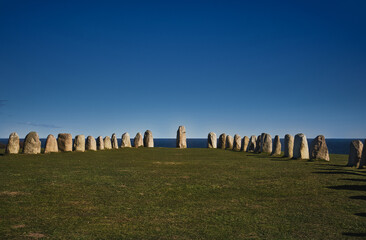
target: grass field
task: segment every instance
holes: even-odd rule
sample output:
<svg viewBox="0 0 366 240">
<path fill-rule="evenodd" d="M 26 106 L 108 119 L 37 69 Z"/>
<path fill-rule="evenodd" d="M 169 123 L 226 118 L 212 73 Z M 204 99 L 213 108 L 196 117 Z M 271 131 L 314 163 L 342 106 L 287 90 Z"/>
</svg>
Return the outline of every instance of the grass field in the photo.
<svg viewBox="0 0 366 240">
<path fill-rule="evenodd" d="M 141 148 L 79 153 L 63 153 L 35 155 L 0 155 L 0 239 L 203 239 L 357 239 L 366 238 L 366 171 L 357 169 L 344 167 L 347 161 L 347 155 L 331 155 L 331 162 L 313 162 L 302 160 L 293 160 L 265 155 L 212 149 L 191 149 Z"/>
</svg>

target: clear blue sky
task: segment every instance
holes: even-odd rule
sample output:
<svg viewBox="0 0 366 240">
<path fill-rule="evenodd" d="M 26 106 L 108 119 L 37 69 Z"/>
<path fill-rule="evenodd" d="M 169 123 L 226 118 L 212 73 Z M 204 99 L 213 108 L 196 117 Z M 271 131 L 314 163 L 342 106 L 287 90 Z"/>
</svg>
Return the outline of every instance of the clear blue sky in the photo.
<svg viewBox="0 0 366 240">
<path fill-rule="evenodd" d="M 31 130 L 37 131 L 41 137 L 62 132 L 97 136 L 128 132 L 132 136 L 147 129 L 152 130 L 154 137 L 175 137 L 178 125 L 186 125 L 188 138 L 205 138 L 208 132 L 249 135 L 267 132 L 273 135 L 302 132 L 311 138 L 321 133 L 328 137 L 349 138 L 366 136 L 366 1 L 196 1 L 36 1 L 0 0 L 0 137 L 7 137 L 15 130 L 22 138 Z"/>
</svg>

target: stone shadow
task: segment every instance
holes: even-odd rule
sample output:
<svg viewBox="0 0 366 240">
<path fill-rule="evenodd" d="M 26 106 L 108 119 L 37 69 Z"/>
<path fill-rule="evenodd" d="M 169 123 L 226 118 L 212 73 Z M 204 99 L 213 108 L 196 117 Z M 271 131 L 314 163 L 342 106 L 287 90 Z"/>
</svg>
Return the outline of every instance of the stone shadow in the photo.
<svg viewBox="0 0 366 240">
<path fill-rule="evenodd" d="M 330 186 L 326 187 L 329 189 L 340 190 L 345 190 L 362 191 L 366 191 L 366 185 L 340 185 L 338 186 Z"/>
<path fill-rule="evenodd" d="M 358 196 L 352 196 L 348 197 L 351 199 L 358 200 L 366 200 L 366 196 L 360 195 Z"/>
<path fill-rule="evenodd" d="M 366 237 L 366 233 L 357 233 L 343 232 L 342 235 L 346 236 L 361 237 Z"/>
<path fill-rule="evenodd" d="M 366 213 L 355 213 L 354 215 L 362 217 L 366 217 Z"/>
</svg>

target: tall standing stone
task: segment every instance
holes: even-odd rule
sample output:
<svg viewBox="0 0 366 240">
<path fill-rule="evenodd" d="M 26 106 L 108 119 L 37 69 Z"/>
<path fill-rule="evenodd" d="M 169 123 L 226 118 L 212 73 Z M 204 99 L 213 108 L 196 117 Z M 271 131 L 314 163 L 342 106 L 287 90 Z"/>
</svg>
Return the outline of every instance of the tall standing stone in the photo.
<svg viewBox="0 0 366 240">
<path fill-rule="evenodd" d="M 131 147 L 131 141 L 129 133 L 127 133 L 127 132 L 123 134 L 122 137 L 121 144 L 121 148 Z"/>
<path fill-rule="evenodd" d="M 72 142 L 72 135 L 68 133 L 62 133 L 58 134 L 58 140 L 57 138 L 58 147 L 59 151 L 64 152 L 71 152 L 73 147 Z"/>
<path fill-rule="evenodd" d="M 228 135 L 226 137 L 226 149 L 228 149 L 232 150 L 234 146 L 234 138 L 232 136 Z"/>
<path fill-rule="evenodd" d="M 261 152 L 268 153 L 272 153 L 272 139 L 270 134 L 265 133 L 261 135 Z"/>
<path fill-rule="evenodd" d="M 97 150 L 97 146 L 95 138 L 91 136 L 89 136 L 87 137 L 86 146 L 86 150 L 95 151 Z"/>
<path fill-rule="evenodd" d="M 215 133 L 214 132 L 210 132 L 208 135 L 208 148 L 217 148 L 217 138 Z"/>
<path fill-rule="evenodd" d="M 185 126 L 179 126 L 178 130 L 177 130 L 176 147 L 179 148 L 187 148 L 186 135 L 186 131 Z"/>
<path fill-rule="evenodd" d="M 223 133 L 219 136 L 218 147 L 218 148 L 223 149 L 227 148 L 226 147 L 226 135 L 227 134 Z"/>
<path fill-rule="evenodd" d="M 284 144 L 284 157 L 293 158 L 294 141 L 294 137 L 292 135 L 288 134 L 285 135 Z"/>
<path fill-rule="evenodd" d="M 76 137 L 75 135 L 74 144 L 74 151 L 83 152 L 85 151 L 85 136 L 83 135 L 77 135 Z"/>
<path fill-rule="evenodd" d="M 142 147 L 143 147 L 143 138 L 141 133 L 139 132 L 138 132 L 135 137 L 134 140 L 134 146 L 135 148 Z"/>
<path fill-rule="evenodd" d="M 307 139 L 305 135 L 301 133 L 296 135 L 295 136 L 294 144 L 293 157 L 295 159 L 309 159 L 309 151 Z"/>
<path fill-rule="evenodd" d="M 246 152 L 248 151 L 249 139 L 247 136 L 244 136 L 242 140 L 242 148 L 241 150 L 245 152 Z"/>
<path fill-rule="evenodd" d="M 104 143 L 104 149 L 109 149 L 107 150 L 112 149 L 111 138 L 108 136 L 107 136 L 103 139 Z"/>
<path fill-rule="evenodd" d="M 262 140 L 262 135 L 259 135 L 256 140 L 256 147 L 254 151 L 255 153 L 259 153 L 261 152 Z"/>
<path fill-rule="evenodd" d="M 321 160 L 330 161 L 329 154 L 329 153 L 324 135 L 319 135 L 311 142 L 310 147 L 310 159 L 317 159 Z"/>
<path fill-rule="evenodd" d="M 14 132 L 9 135 L 8 143 L 6 147 L 6 151 L 4 151 L 8 154 L 18 154 L 19 152 L 20 146 L 18 133 Z"/>
<path fill-rule="evenodd" d="M 353 166 L 359 167 L 361 162 L 362 154 L 364 146 L 362 142 L 359 140 L 353 140 L 350 145 L 350 149 L 348 161 L 347 167 L 348 166 L 354 167 Z"/>
<path fill-rule="evenodd" d="M 41 153 L 41 142 L 37 133 L 35 132 L 31 132 L 27 134 L 24 141 L 23 152 L 25 154 L 37 154 Z"/>
<path fill-rule="evenodd" d="M 240 151 L 241 149 L 241 136 L 237 134 L 235 134 L 234 137 L 233 150 L 236 151 Z"/>
<path fill-rule="evenodd" d="M 273 148 L 272 155 L 276 156 L 281 155 L 281 144 L 280 139 L 278 135 L 276 135 L 274 139 Z"/>
<path fill-rule="evenodd" d="M 98 136 L 97 141 L 97 150 L 104 150 L 104 141 L 102 136 Z"/>
<path fill-rule="evenodd" d="M 58 146 L 56 138 L 51 134 L 50 133 L 47 137 L 45 147 L 45 149 L 44 153 L 58 152 Z"/>
<path fill-rule="evenodd" d="M 363 149 L 360 162 L 359 167 L 359 168 L 363 168 L 363 167 L 366 163 L 366 149 L 365 144 L 366 146 L 366 140 L 365 140 L 363 145 Z"/>
<path fill-rule="evenodd" d="M 148 131 L 145 131 L 144 136 L 143 143 L 144 141 L 144 147 L 150 147 L 150 148 L 154 147 L 154 142 L 152 132 L 150 130 L 146 130 Z"/>
<path fill-rule="evenodd" d="M 115 133 L 113 133 L 112 136 L 111 140 L 112 142 L 112 148 L 114 149 L 118 149 L 118 141 Z"/>
<path fill-rule="evenodd" d="M 247 150 L 249 152 L 254 152 L 256 149 L 257 137 L 254 135 L 253 134 L 250 138 Z"/>
</svg>

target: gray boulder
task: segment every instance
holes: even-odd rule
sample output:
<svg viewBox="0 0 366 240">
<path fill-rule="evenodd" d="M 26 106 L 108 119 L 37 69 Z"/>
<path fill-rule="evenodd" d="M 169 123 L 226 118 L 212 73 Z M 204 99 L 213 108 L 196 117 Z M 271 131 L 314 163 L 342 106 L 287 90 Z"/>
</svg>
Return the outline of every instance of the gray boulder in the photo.
<svg viewBox="0 0 366 240">
<path fill-rule="evenodd" d="M 131 147 L 131 141 L 129 133 L 125 132 L 127 133 L 125 133 L 122 135 L 121 148 L 130 147 Z"/>
<path fill-rule="evenodd" d="M 112 149 L 111 138 L 108 136 L 107 136 L 103 139 L 104 145 L 104 149 L 108 149 L 106 150 Z"/>
<path fill-rule="evenodd" d="M 241 136 L 237 134 L 235 134 L 234 137 L 233 150 L 236 151 L 240 151 L 241 149 Z"/>
<path fill-rule="evenodd" d="M 75 135 L 74 144 L 74 151 L 83 152 L 85 151 L 85 136 L 83 135 L 77 135 L 76 137 Z"/>
<path fill-rule="evenodd" d="M 366 149 L 365 144 L 366 146 L 366 140 L 365 140 L 363 145 L 363 149 L 361 158 L 359 166 L 359 168 L 363 168 L 363 167 L 366 163 Z"/>
<path fill-rule="evenodd" d="M 296 159 L 309 159 L 309 151 L 307 139 L 305 135 L 301 133 L 296 135 L 295 136 L 294 143 L 293 158 Z"/>
<path fill-rule="evenodd" d="M 234 138 L 232 136 L 228 135 L 226 137 L 226 149 L 228 149 L 232 150 L 234 146 Z"/>
<path fill-rule="evenodd" d="M 273 149 L 272 154 L 273 156 L 277 156 L 281 155 L 281 144 L 280 139 L 278 135 L 276 135 L 273 142 Z"/>
<path fill-rule="evenodd" d="M 186 131 L 185 126 L 179 126 L 178 130 L 177 130 L 176 147 L 179 148 L 187 148 L 186 137 Z"/>
<path fill-rule="evenodd" d="M 56 138 L 51 134 L 50 133 L 47 137 L 45 147 L 45 149 L 44 153 L 58 152 L 58 146 Z"/>
<path fill-rule="evenodd" d="M 261 135 L 261 152 L 268 153 L 272 153 L 272 139 L 270 134 L 265 133 Z"/>
<path fill-rule="evenodd" d="M 256 143 L 256 147 L 254 151 L 256 153 L 260 153 L 262 148 L 261 145 L 262 147 L 262 135 L 259 135 L 257 138 Z"/>
<path fill-rule="evenodd" d="M 347 166 L 354 167 L 360 167 L 361 160 L 362 156 L 363 149 L 364 147 L 363 143 L 359 140 L 353 140 L 350 145 L 350 150 L 349 155 L 348 162 Z"/>
<path fill-rule="evenodd" d="M 31 132 L 27 134 L 24 141 L 23 149 L 23 153 L 26 154 L 37 154 L 41 153 L 41 142 L 37 133 L 35 132 Z"/>
<path fill-rule="evenodd" d="M 247 148 L 247 152 L 254 152 L 256 149 L 257 137 L 254 135 L 252 135 L 249 140 L 248 146 Z"/>
<path fill-rule="evenodd" d="M 310 159 L 317 159 L 321 160 L 330 161 L 329 154 L 325 138 L 323 135 L 319 135 L 311 142 L 310 147 Z"/>
<path fill-rule="evenodd" d="M 118 140 L 115 133 L 113 133 L 112 136 L 111 141 L 112 145 L 112 149 L 118 149 Z"/>
<path fill-rule="evenodd" d="M 217 137 L 215 133 L 214 132 L 210 132 L 208 135 L 208 148 L 217 148 Z"/>
<path fill-rule="evenodd" d="M 226 147 L 226 135 L 227 134 L 223 133 L 219 136 L 218 144 L 218 148 L 223 149 L 227 148 Z"/>
<path fill-rule="evenodd" d="M 148 147 L 153 148 L 154 146 L 154 142 L 152 132 L 150 130 L 146 130 L 148 131 L 145 131 L 144 136 L 143 143 L 144 141 L 144 147 Z"/>
<path fill-rule="evenodd" d="M 97 150 L 97 146 L 95 138 L 91 136 L 88 136 L 86 142 L 86 150 L 95 151 Z"/>
<path fill-rule="evenodd" d="M 135 137 L 134 140 L 134 146 L 135 148 L 142 147 L 143 147 L 143 141 L 142 134 L 139 132 L 138 132 Z"/>
<path fill-rule="evenodd" d="M 9 135 L 8 143 L 6 147 L 6 151 L 4 151 L 8 154 L 18 154 L 19 152 L 20 146 L 18 133 L 14 132 Z"/>
<path fill-rule="evenodd" d="M 241 150 L 245 152 L 247 152 L 249 143 L 249 138 L 246 136 L 244 136 L 242 140 L 242 149 Z"/>
<path fill-rule="evenodd" d="M 73 148 L 72 141 L 72 135 L 68 133 L 62 133 L 58 134 L 58 140 L 57 138 L 58 147 L 59 151 L 64 152 L 71 152 Z"/>
<path fill-rule="evenodd" d="M 102 136 L 98 136 L 96 143 L 97 141 L 97 150 L 104 150 L 104 141 Z"/>
<path fill-rule="evenodd" d="M 294 137 L 292 135 L 288 134 L 285 135 L 284 144 L 284 157 L 293 158 L 294 141 Z"/>
</svg>

